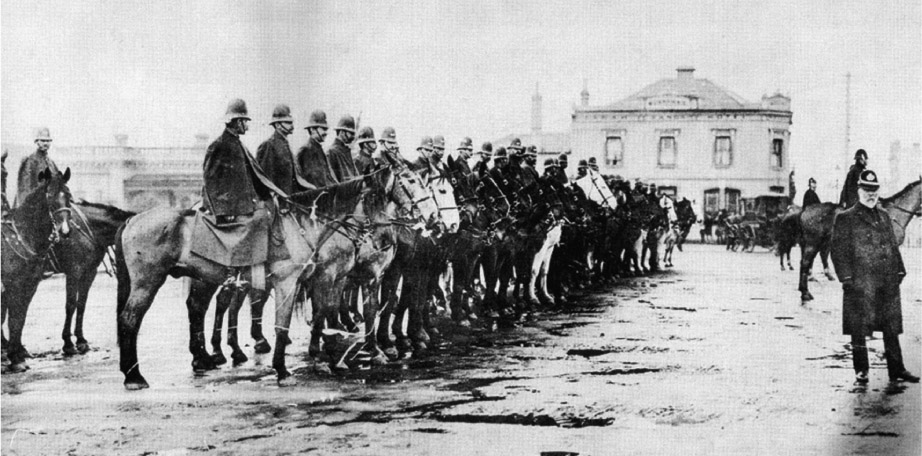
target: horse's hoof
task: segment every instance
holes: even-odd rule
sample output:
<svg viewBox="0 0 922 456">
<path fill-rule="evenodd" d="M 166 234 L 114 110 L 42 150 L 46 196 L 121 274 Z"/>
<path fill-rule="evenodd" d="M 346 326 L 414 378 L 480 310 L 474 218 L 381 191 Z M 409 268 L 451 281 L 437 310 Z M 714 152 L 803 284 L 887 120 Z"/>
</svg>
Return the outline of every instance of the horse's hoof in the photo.
<svg viewBox="0 0 922 456">
<path fill-rule="evenodd" d="M 8 372 L 11 373 L 22 373 L 28 370 L 29 366 L 24 362 L 20 362 L 18 363 L 12 363 L 8 368 Z"/>
<path fill-rule="evenodd" d="M 149 388 L 149 385 L 143 377 L 139 374 L 138 374 L 126 379 L 124 385 L 127 390 L 131 391 L 135 391 Z"/>
<path fill-rule="evenodd" d="M 79 353 L 73 344 L 67 343 L 63 346 L 62 351 L 65 356 L 71 356 L 76 355 Z"/>
<path fill-rule="evenodd" d="M 265 338 L 258 340 L 254 347 L 254 352 L 257 354 L 266 354 L 271 352 L 271 346 Z"/>
<path fill-rule="evenodd" d="M 795 269 L 791 266 L 787 267 L 790 268 L 788 269 L 792 271 Z"/>
<path fill-rule="evenodd" d="M 806 302 L 811 301 L 814 299 L 813 295 L 808 291 L 804 291 L 806 292 L 802 292 L 801 298 L 802 302 Z"/>
<path fill-rule="evenodd" d="M 395 360 L 399 358 L 399 354 L 396 348 L 394 347 L 388 347 L 383 350 L 386 357 L 391 360 Z"/>
<path fill-rule="evenodd" d="M 241 351 L 237 351 L 233 353 L 231 357 L 233 361 L 233 365 L 236 366 L 244 363 L 248 361 L 248 357 Z"/>
<path fill-rule="evenodd" d="M 227 363 L 227 360 L 223 353 L 216 353 L 211 356 L 212 362 L 213 362 L 215 366 L 219 366 L 223 365 Z"/>
<path fill-rule="evenodd" d="M 212 357 L 205 357 L 193 359 L 192 364 L 193 371 L 196 373 L 203 373 L 209 370 L 213 370 L 217 368 L 211 358 Z"/>
<path fill-rule="evenodd" d="M 786 270 L 784 266 L 783 265 L 780 267 L 781 271 L 785 271 Z"/>
<path fill-rule="evenodd" d="M 88 343 L 87 342 L 83 342 L 81 343 L 77 343 L 76 346 L 77 351 L 81 354 L 85 354 L 90 351 L 90 347 Z"/>
<path fill-rule="evenodd" d="M 296 386 L 297 384 L 297 380 L 293 377 L 289 375 L 289 376 L 282 378 L 278 378 L 277 383 L 279 387 L 289 387 Z"/>
</svg>

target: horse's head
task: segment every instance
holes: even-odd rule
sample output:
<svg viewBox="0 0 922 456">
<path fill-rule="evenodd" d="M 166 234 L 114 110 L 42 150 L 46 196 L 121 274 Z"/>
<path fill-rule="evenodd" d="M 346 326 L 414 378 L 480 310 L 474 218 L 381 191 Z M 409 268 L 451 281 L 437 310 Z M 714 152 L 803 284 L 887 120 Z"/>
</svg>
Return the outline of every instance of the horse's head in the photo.
<svg viewBox="0 0 922 456">
<path fill-rule="evenodd" d="M 66 237 L 70 234 L 71 200 L 71 194 L 69 189 L 66 184 L 69 180 L 70 176 L 70 170 L 68 167 L 64 173 L 58 172 L 53 172 L 48 168 L 38 174 L 40 184 L 44 187 L 44 201 L 48 211 L 48 214 L 53 224 L 55 233 L 62 237 Z"/>
<path fill-rule="evenodd" d="M 460 225 L 460 212 L 455 197 L 455 190 L 452 186 L 451 179 L 447 177 L 436 177 L 430 181 L 429 185 L 434 201 L 438 207 L 440 227 L 449 232 L 456 232 Z"/>
<path fill-rule="evenodd" d="M 397 164 L 393 164 L 389 168 L 386 189 L 388 196 L 398 207 L 398 216 L 418 220 L 429 225 L 438 218 L 438 208 L 429 190 L 424 184 L 421 177 L 407 167 Z"/>
</svg>

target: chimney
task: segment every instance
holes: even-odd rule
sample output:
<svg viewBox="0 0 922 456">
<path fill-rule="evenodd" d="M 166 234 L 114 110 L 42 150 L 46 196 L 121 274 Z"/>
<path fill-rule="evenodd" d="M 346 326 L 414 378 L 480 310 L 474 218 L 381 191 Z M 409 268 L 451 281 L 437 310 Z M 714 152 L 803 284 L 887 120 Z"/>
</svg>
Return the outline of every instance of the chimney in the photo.
<svg viewBox="0 0 922 456">
<path fill-rule="evenodd" d="M 538 84 L 536 81 L 536 90 L 532 98 L 532 134 L 540 134 L 542 129 L 542 97 L 539 92 Z"/>
<path fill-rule="evenodd" d="M 114 136 L 116 144 L 119 147 L 127 147 L 128 135 L 124 134 L 115 134 Z"/>
<path fill-rule="evenodd" d="M 194 148 L 206 148 L 208 145 L 208 140 L 209 138 L 207 134 L 203 133 L 199 133 L 195 135 L 195 141 Z"/>
<path fill-rule="evenodd" d="M 589 100 L 588 84 L 588 80 L 584 78 L 583 88 L 580 94 L 581 102 L 581 106 L 588 106 Z"/>
<path fill-rule="evenodd" d="M 695 68 L 688 66 L 685 66 L 677 68 L 677 79 L 682 80 L 690 80 L 695 79 L 693 75 Z"/>
</svg>

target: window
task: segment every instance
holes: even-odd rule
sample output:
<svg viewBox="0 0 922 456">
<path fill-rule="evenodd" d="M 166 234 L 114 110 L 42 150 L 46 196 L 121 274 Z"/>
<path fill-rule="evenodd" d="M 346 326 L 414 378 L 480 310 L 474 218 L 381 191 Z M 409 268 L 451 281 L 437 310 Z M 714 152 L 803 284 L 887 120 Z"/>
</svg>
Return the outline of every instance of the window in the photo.
<svg viewBox="0 0 922 456">
<path fill-rule="evenodd" d="M 623 159 L 623 142 L 621 137 L 607 137 L 605 145 L 605 165 L 610 166 L 616 166 L 620 164 Z"/>
<path fill-rule="evenodd" d="M 729 214 L 740 214 L 741 212 L 740 200 L 741 194 L 740 190 L 728 188 L 725 190 L 726 200 L 726 209 Z"/>
<path fill-rule="evenodd" d="M 661 167 L 671 168 L 676 166 L 676 142 L 674 136 L 662 136 L 659 141 L 658 158 L 658 166 Z"/>
<path fill-rule="evenodd" d="M 772 143 L 770 161 L 770 166 L 774 168 L 783 168 L 783 159 L 784 139 L 776 138 L 771 141 Z"/>
<path fill-rule="evenodd" d="M 730 136 L 716 136 L 714 144 L 714 164 L 716 168 L 724 168 L 729 167 L 732 163 L 732 142 Z"/>
<path fill-rule="evenodd" d="M 674 199 L 676 199 L 677 192 L 677 188 L 674 186 L 660 186 L 662 187 L 658 187 L 658 193 L 661 195 L 666 195 Z"/>
<path fill-rule="evenodd" d="M 784 186 L 770 186 L 768 190 L 772 193 L 784 194 L 786 190 Z"/>
<path fill-rule="evenodd" d="M 712 188 L 714 189 L 709 189 L 704 192 L 704 210 L 707 215 L 714 217 L 719 211 L 720 207 L 719 200 L 720 190 L 716 188 Z"/>
</svg>

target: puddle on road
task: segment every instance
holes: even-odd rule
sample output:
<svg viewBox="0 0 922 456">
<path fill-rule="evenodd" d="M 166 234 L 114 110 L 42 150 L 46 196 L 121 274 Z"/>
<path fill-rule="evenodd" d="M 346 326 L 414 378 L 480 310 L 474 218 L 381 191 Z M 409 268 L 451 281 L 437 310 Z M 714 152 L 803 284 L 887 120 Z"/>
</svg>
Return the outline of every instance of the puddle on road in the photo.
<svg viewBox="0 0 922 456">
<path fill-rule="evenodd" d="M 586 418 L 579 416 L 562 416 L 556 418 L 546 414 L 534 414 L 530 413 L 524 415 L 515 413 L 502 415 L 455 414 L 447 415 L 437 413 L 431 417 L 437 421 L 444 422 L 456 422 L 482 424 L 509 424 L 531 426 L 545 426 L 571 428 L 596 427 L 608 426 L 615 421 L 611 418 Z"/>
<path fill-rule="evenodd" d="M 633 375 L 651 373 L 659 372 L 665 370 L 661 368 L 631 368 L 623 369 L 618 368 L 602 371 L 587 372 L 588 374 L 593 375 Z"/>
</svg>

